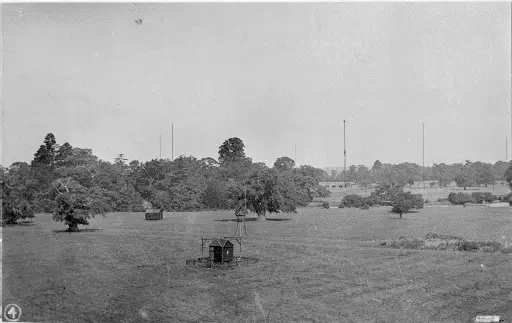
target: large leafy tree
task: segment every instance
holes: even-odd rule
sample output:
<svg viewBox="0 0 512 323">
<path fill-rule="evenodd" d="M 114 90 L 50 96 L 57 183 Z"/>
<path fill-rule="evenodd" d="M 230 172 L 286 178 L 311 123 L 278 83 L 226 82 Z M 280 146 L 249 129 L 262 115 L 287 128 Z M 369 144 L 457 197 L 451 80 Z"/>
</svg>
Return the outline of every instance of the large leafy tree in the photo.
<svg viewBox="0 0 512 323">
<path fill-rule="evenodd" d="M 407 213 L 414 208 L 419 208 L 417 209 L 423 208 L 424 203 L 421 194 L 412 194 L 409 192 L 405 192 L 401 191 L 393 197 L 392 202 L 392 208 L 391 212 L 399 214 L 401 219 L 403 213 Z"/>
<path fill-rule="evenodd" d="M 345 179 L 346 177 L 346 181 L 351 182 L 356 182 L 357 180 L 357 168 L 355 165 L 351 165 L 348 170 Z"/>
<path fill-rule="evenodd" d="M 446 164 L 442 163 L 438 164 L 433 164 L 433 169 L 434 179 L 437 180 L 440 187 L 445 187 L 449 185 L 452 181 L 453 179 L 450 173 L 450 169 L 449 168 Z"/>
<path fill-rule="evenodd" d="M 287 171 L 293 169 L 295 166 L 295 162 L 294 160 L 290 158 L 285 156 L 286 157 L 281 157 L 277 159 L 274 163 L 274 168 L 279 171 Z"/>
<path fill-rule="evenodd" d="M 504 177 L 504 178 L 508 185 L 511 190 L 512 190 L 512 160 L 509 164 L 509 166 L 505 172 Z"/>
<path fill-rule="evenodd" d="M 464 163 L 458 165 L 460 166 L 454 179 L 458 187 L 463 187 L 466 191 L 467 187 L 471 187 L 476 185 L 475 181 L 474 168 L 469 160 L 468 160 Z"/>
<path fill-rule="evenodd" d="M 37 188 L 36 184 L 30 177 L 30 166 L 25 163 L 18 162 L 13 164 L 7 169 L 2 168 L 0 174 L 0 179 L 2 191 L 2 218 L 5 224 L 15 224 L 20 219 L 30 218 L 34 217 L 34 210 L 33 203 L 36 196 Z"/>
<path fill-rule="evenodd" d="M 472 168 L 472 172 L 474 175 L 474 179 L 475 183 L 477 186 L 484 185 L 487 187 L 488 184 L 493 184 L 494 182 L 493 176 L 492 173 L 492 168 L 491 164 L 484 163 L 480 162 L 475 162 L 471 164 Z"/>
<path fill-rule="evenodd" d="M 40 164 L 44 165 L 53 166 L 55 162 L 56 153 L 58 149 L 58 146 L 55 137 L 52 133 L 48 133 L 45 137 L 44 142 L 37 151 L 34 155 L 33 164 Z"/>
<path fill-rule="evenodd" d="M 266 212 L 273 213 L 278 213 L 281 209 L 281 200 L 280 193 L 278 189 L 278 176 L 276 171 L 268 168 L 266 166 L 259 164 L 253 164 L 251 167 L 245 180 L 239 188 L 238 197 L 238 205 L 241 205 L 242 201 L 246 202 L 248 209 L 257 214 L 259 220 L 266 220 Z"/>
<path fill-rule="evenodd" d="M 219 163 L 229 162 L 233 162 L 241 160 L 245 158 L 245 146 L 242 140 L 236 137 L 234 137 L 226 140 L 219 148 Z"/>
<path fill-rule="evenodd" d="M 98 215 L 103 215 L 110 210 L 109 205 L 102 199 L 104 194 L 99 194 L 93 189 L 87 189 L 69 177 L 65 179 L 62 177 L 53 182 L 57 195 L 55 200 L 56 204 L 53 213 L 53 220 L 63 222 L 68 226 L 68 232 L 79 232 L 78 225 L 89 225 L 88 220 Z"/>
</svg>

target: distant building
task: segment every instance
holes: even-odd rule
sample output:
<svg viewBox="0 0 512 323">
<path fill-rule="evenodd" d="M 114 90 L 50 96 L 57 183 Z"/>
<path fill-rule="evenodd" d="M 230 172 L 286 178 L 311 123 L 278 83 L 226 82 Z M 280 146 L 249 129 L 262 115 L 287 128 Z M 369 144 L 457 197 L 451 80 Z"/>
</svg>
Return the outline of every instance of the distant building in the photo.
<svg viewBox="0 0 512 323">
<path fill-rule="evenodd" d="M 355 186 L 357 184 L 354 182 L 345 182 L 341 181 L 339 182 L 321 182 L 318 184 L 325 187 L 328 189 L 340 189 L 342 188 Z"/>
</svg>

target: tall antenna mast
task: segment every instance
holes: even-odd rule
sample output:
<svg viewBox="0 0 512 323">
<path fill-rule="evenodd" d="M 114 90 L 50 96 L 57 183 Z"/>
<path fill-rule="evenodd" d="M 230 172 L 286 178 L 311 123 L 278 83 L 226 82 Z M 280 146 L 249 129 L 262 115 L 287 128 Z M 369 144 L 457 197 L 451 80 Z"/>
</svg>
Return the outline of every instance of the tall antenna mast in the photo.
<svg viewBox="0 0 512 323">
<path fill-rule="evenodd" d="M 175 160 L 174 159 L 173 154 L 174 143 L 173 138 L 173 123 L 171 123 L 171 161 Z"/>
<path fill-rule="evenodd" d="M 162 136 L 160 133 L 160 161 L 162 158 L 162 154 L 161 147 L 162 149 L 161 145 L 162 141 Z"/>
<path fill-rule="evenodd" d="M 344 125 L 344 170 L 343 181 L 346 182 L 346 142 L 345 125 L 346 121 L 344 120 L 343 119 Z"/>
<path fill-rule="evenodd" d="M 506 156 L 505 161 L 509 160 L 508 159 L 508 137 L 506 137 Z"/>
<path fill-rule="evenodd" d="M 295 145 L 294 156 L 294 160 L 297 165 L 296 154 L 296 143 Z"/>
<path fill-rule="evenodd" d="M 424 177 L 425 169 L 425 127 L 424 123 L 422 123 L 423 129 L 423 169 L 422 176 L 424 192 L 425 192 L 425 175 Z"/>
</svg>

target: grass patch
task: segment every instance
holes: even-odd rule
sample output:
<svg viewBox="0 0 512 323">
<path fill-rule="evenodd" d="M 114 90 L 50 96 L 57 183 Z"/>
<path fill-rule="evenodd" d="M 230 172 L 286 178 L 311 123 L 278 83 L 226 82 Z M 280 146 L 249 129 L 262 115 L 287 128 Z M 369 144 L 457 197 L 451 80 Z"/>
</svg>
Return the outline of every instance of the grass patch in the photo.
<svg viewBox="0 0 512 323">
<path fill-rule="evenodd" d="M 413 238 L 401 237 L 397 240 L 388 240 L 379 242 L 378 245 L 396 249 L 412 249 L 435 250 L 471 251 L 477 251 L 491 253 L 499 252 L 504 254 L 508 254 L 512 253 L 512 243 L 493 241 L 467 241 L 459 237 L 451 235 L 443 235 L 435 233 L 428 233 L 424 239 L 418 238 Z"/>
<path fill-rule="evenodd" d="M 68 228 L 64 224 L 54 222 L 50 214 L 37 214 L 32 226 L 15 226 L 2 229 L 2 304 L 16 303 L 23 311 L 20 321 L 33 322 L 266 322 L 467 322 L 483 312 L 511 318 L 510 295 L 512 291 L 512 273 L 510 269 L 510 255 L 502 255 L 503 246 L 489 242 L 481 244 L 488 252 L 429 252 L 412 249 L 425 247 L 438 248 L 445 241 L 484 241 L 492 237 L 512 237 L 512 220 L 509 210 L 497 208 L 426 208 L 415 214 L 407 214 L 404 221 L 389 221 L 387 207 L 369 210 L 349 209 L 300 209 L 287 221 L 247 222 L 242 253 L 235 243 L 234 255 L 260 260 L 228 270 L 193 268 L 186 265 L 187 260 L 207 256 L 208 246 L 201 255 L 201 236 L 218 237 L 233 235 L 237 223 L 217 220 L 235 218 L 231 211 L 166 213 L 163 221 L 145 221 L 143 213 L 112 213 L 90 220 L 90 225 L 79 229 L 100 229 L 75 233 L 53 233 Z M 395 237 L 410 250 L 401 250 L 369 245 L 368 241 L 384 241 Z M 408 242 L 409 237 L 427 237 L 431 238 Z M 431 232 L 442 232 L 450 235 L 428 234 Z"/>
</svg>

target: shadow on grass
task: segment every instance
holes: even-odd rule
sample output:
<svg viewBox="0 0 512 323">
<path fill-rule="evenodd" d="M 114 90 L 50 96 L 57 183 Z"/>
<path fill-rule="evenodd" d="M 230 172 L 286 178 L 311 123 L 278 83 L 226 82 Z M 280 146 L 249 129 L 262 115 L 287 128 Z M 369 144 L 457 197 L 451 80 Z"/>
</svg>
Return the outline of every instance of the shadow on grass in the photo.
<svg viewBox="0 0 512 323">
<path fill-rule="evenodd" d="M 17 223 L 11 224 L 3 223 L 2 222 L 1 227 L 7 228 L 5 227 L 19 227 L 32 226 L 36 224 L 35 222 L 31 221 L 22 221 Z"/>
<path fill-rule="evenodd" d="M 89 228 L 85 228 L 83 229 L 79 229 L 79 231 L 77 232 L 72 232 L 68 231 L 68 229 L 57 230 L 53 230 L 54 233 L 74 233 L 91 232 L 95 232 L 101 230 L 96 228 L 94 229 Z"/>
<path fill-rule="evenodd" d="M 267 218 L 266 221 L 289 221 L 292 219 L 288 218 Z M 213 220 L 215 221 L 222 222 L 237 222 L 237 219 L 221 219 L 217 220 Z M 256 218 L 246 218 L 245 220 L 246 222 L 250 221 L 254 221 L 256 222 L 259 220 Z M 264 220 L 260 222 L 265 222 L 265 220 Z"/>
</svg>

